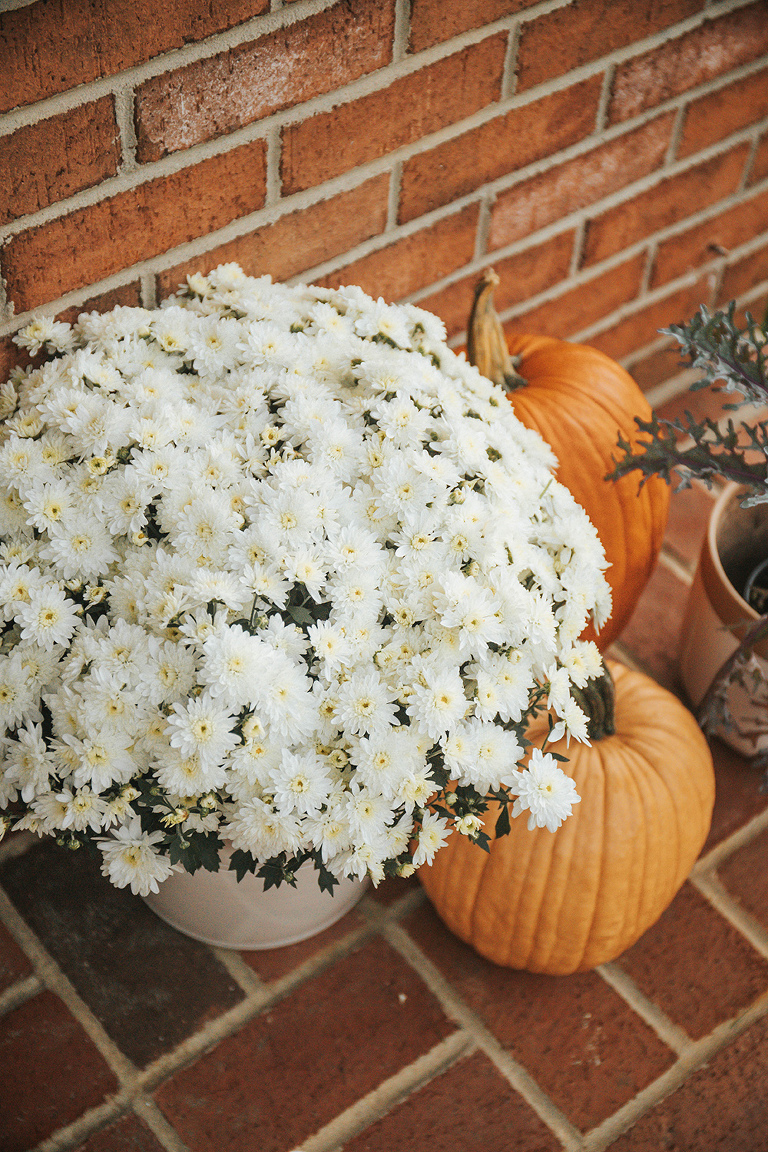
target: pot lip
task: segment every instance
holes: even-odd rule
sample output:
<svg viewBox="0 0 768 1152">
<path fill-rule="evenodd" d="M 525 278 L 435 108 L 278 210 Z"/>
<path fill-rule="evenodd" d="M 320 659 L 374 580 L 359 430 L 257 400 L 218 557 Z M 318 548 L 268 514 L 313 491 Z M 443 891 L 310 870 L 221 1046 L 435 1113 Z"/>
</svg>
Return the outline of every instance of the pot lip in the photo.
<svg viewBox="0 0 768 1152">
<path fill-rule="evenodd" d="M 722 565 L 717 546 L 717 533 L 724 515 L 738 494 L 744 489 L 737 482 L 730 482 L 724 487 L 711 510 L 707 528 L 706 547 L 702 549 L 701 560 L 701 573 L 703 582 L 712 605 L 724 624 L 728 625 L 759 620 L 759 615 L 743 597 L 739 594 L 730 581 Z"/>
</svg>

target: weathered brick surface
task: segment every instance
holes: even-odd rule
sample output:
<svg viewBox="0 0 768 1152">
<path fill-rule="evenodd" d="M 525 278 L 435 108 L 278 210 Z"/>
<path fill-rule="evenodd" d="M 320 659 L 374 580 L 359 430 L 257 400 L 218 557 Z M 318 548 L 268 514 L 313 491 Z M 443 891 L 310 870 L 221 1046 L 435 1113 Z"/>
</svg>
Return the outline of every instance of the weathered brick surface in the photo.
<svg viewBox="0 0 768 1152">
<path fill-rule="evenodd" d="M 758 58 L 768 50 L 768 6 L 764 0 L 758 0 L 732 12 L 707 20 L 700 26 L 617 66 L 609 109 L 609 120 L 615 122 L 634 116 L 664 101 L 675 97 L 738 66 Z"/>
<path fill-rule="evenodd" d="M 632 362 L 628 370 L 643 391 L 647 391 L 679 374 L 682 368 L 678 346 L 677 345 L 655 351 Z"/>
<path fill-rule="evenodd" d="M 595 972 L 562 978 L 505 969 L 488 962 L 446 930 L 431 909 L 420 909 L 404 921 L 409 932 L 467 1004 L 478 1013 L 500 1044 L 525 1066 L 557 1106 L 581 1129 L 588 1129 L 613 1112 L 674 1062 L 674 1055 Z"/>
<path fill-rule="evenodd" d="M 4 191 L 0 204 L 0 224 L 39 210 L 117 174 L 120 151 L 112 97 L 107 96 L 93 102 L 84 104 L 64 113 L 21 128 L 7 136 L 0 137 L 0 185 Z"/>
<path fill-rule="evenodd" d="M 759 141 L 748 176 L 748 184 L 752 185 L 756 184 L 768 176 L 768 133 L 765 133 Z"/>
<path fill-rule="evenodd" d="M 358 285 L 375 298 L 383 297 L 386 301 L 397 301 L 442 278 L 471 260 L 474 254 L 479 208 L 477 204 L 471 204 L 462 210 L 375 252 L 320 279 L 319 284 L 332 287 L 348 284 Z"/>
<path fill-rule="evenodd" d="M 582 263 L 588 265 L 603 260 L 630 245 L 714 203 L 735 191 L 742 176 L 749 149 L 745 144 L 665 179 L 650 189 L 588 221 Z"/>
<path fill-rule="evenodd" d="M 0 992 L 32 973 L 32 966 L 27 957 L 7 930 L 0 924 Z"/>
<path fill-rule="evenodd" d="M 638 256 L 594 278 L 587 283 L 568 290 L 553 300 L 542 304 L 516 317 L 505 326 L 509 333 L 534 332 L 565 339 L 600 320 L 621 305 L 629 302 L 635 298 L 640 286 L 643 270 L 643 258 Z"/>
<path fill-rule="evenodd" d="M 110 1126 L 97 1132 L 76 1149 L 75 1152 L 163 1152 L 163 1147 L 147 1127 L 133 1115 L 128 1115 Z"/>
<path fill-rule="evenodd" d="M 507 37 L 500 33 L 394 81 L 387 87 L 286 128 L 282 134 L 281 174 L 283 193 L 287 195 L 315 185 L 428 135 L 485 107 L 499 98 Z"/>
<path fill-rule="evenodd" d="M 757 921 L 763 928 L 768 930 L 768 878 L 764 864 L 768 850 L 768 831 L 763 831 L 747 844 L 728 857 L 718 869 L 719 878 L 727 890 Z"/>
<path fill-rule="evenodd" d="M 305 984 L 163 1084 L 155 1094 L 156 1101 L 192 1152 L 254 1152 L 285 1152 L 455 1030 L 416 973 L 381 940 L 374 940 Z"/>
<path fill-rule="evenodd" d="M 159 6 L 152 0 L 136 0 L 128 5 L 119 0 L 40 0 L 38 2 L 0 14 L 0 53 L 4 62 L 0 74 L 0 111 L 34 102 L 81 84 L 144 62 L 163 53 L 230 28 L 269 9 L 269 0 L 225 0 L 202 4 L 194 0 L 179 0 L 171 6 Z"/>
<path fill-rule="evenodd" d="M 155 179 L 13 237 L 2 253 L 2 269 L 9 297 L 19 312 L 33 308 L 60 295 L 102 279 L 119 270 L 215 230 L 263 206 L 265 195 L 265 142 L 257 140 L 160 179 Z"/>
<path fill-rule="evenodd" d="M 768 795 L 761 790 L 762 772 L 755 764 L 714 737 L 710 742 L 715 767 L 716 783 L 716 796 L 711 829 L 704 849 L 705 853 L 736 832 L 768 807 Z"/>
<path fill-rule="evenodd" d="M 682 135 L 678 147 L 678 156 L 683 157 L 705 148 L 730 134 L 757 122 L 768 115 L 768 67 L 691 102 L 686 110 Z"/>
<path fill-rule="evenodd" d="M 555 10 L 523 25 L 518 54 L 518 87 L 521 91 L 597 59 L 612 51 L 658 32 L 696 13 L 701 7 L 701 0 L 654 0 L 639 6 L 631 0 L 573 0 L 569 6 Z"/>
<path fill-rule="evenodd" d="M 648 674 L 670 691 L 680 693 L 677 656 L 680 622 L 688 594 L 688 587 L 665 567 L 658 565 L 640 597 L 631 618 L 619 637 L 620 644 L 642 668 Z"/>
<path fill-rule="evenodd" d="M 391 61 L 394 24 L 394 0 L 340 0 L 328 9 L 253 41 L 148 80 L 136 90 L 137 155 L 141 161 L 155 160 L 163 155 L 233 131 L 277 111 L 344 86 Z"/>
<path fill-rule="evenodd" d="M 135 1064 L 143 1066 L 176 1046 L 203 1025 L 243 999 L 243 992 L 207 947 L 170 929 L 136 895 L 115 888 L 100 874 L 99 863 L 87 854 L 67 852 L 48 839 L 22 856 L 6 862 L 0 870 L 0 883 L 114 1042 Z"/>
<path fill-rule="evenodd" d="M 689 884 L 685 884 L 661 918 L 618 961 L 641 991 L 694 1039 L 700 1039 L 721 1023 L 736 1016 L 768 989 L 768 962 Z"/>
<path fill-rule="evenodd" d="M 550 169 L 499 194 L 493 207 L 488 245 L 490 249 L 500 248 L 541 228 L 649 174 L 663 162 L 669 143 L 674 119 L 671 114 L 658 117 L 649 123 L 572 160 Z"/>
<path fill-rule="evenodd" d="M 174 292 L 187 275 L 199 270 L 206 272 L 222 263 L 236 261 L 251 275 L 271 274 L 274 280 L 285 280 L 341 254 L 382 231 L 387 219 L 388 176 L 383 175 L 365 182 L 354 189 L 282 217 L 273 224 L 265 226 L 161 273 L 157 276 L 158 292 L 162 298 Z"/>
<path fill-rule="evenodd" d="M 688 321 L 702 304 L 710 305 L 712 301 L 713 287 L 709 277 L 703 277 L 692 284 L 676 291 L 665 297 L 639 309 L 604 331 L 590 338 L 590 343 L 614 358 L 621 359 L 635 350 L 658 339 L 662 328 Z"/>
<path fill-rule="evenodd" d="M 679 1088 L 634 1124 L 630 1130 L 611 1145 L 611 1152 L 658 1152 L 662 1149 L 698 1152 L 753 1152 L 764 1146 L 768 1123 L 768 1097 L 764 1091 L 766 1060 L 768 1045 L 768 1018 L 763 1017 L 712 1057 Z"/>
<path fill-rule="evenodd" d="M 106 1097 L 117 1090 L 117 1081 L 101 1055 L 78 1023 L 58 997 L 49 991 L 43 991 L 0 1019 L 0 1066 L 2 1070 L 2 1126 L 0 1130 L 3 1152 L 27 1152 L 59 1128 L 74 1121 L 83 1112 L 102 1103 Z"/>
<path fill-rule="evenodd" d="M 477 189 L 485 183 L 511 173 L 545 156 L 551 155 L 589 135 L 594 129 L 602 78 L 594 77 L 504 114 L 437 147 L 412 157 L 403 166 L 399 222 L 406 222 Z"/>
<path fill-rule="evenodd" d="M 427 1132 L 429 1147 L 457 1152 L 508 1152 L 511 1146 L 518 1152 L 560 1152 L 561 1144 L 524 1101 L 512 1089 L 483 1054 L 476 1053 L 459 1061 L 441 1075 L 430 1081 L 387 1115 L 344 1144 L 344 1152 L 388 1152 L 419 1148 Z M 468 1098 L 473 1106 L 466 1108 Z"/>
<path fill-rule="evenodd" d="M 496 308 L 501 312 L 534 296 L 567 277 L 569 271 L 575 235 L 573 231 L 566 231 L 541 244 L 535 245 L 512 256 L 494 261 L 493 267 L 501 279 L 494 296 Z M 449 338 L 466 329 L 479 272 L 475 272 L 420 300 L 418 305 L 440 316 L 446 325 Z"/>
<path fill-rule="evenodd" d="M 446 4 L 441 0 L 412 0 L 411 7 L 410 38 L 409 46 L 411 51 L 417 52 L 447 40 L 463 32 L 489 24 L 494 21 L 521 11 L 535 4 L 539 0 L 467 0 L 460 4 Z"/>
<path fill-rule="evenodd" d="M 654 261 L 651 279 L 651 287 L 663 284 L 724 255 L 768 230 L 768 189 L 712 217 L 704 222 L 670 237 L 659 244 Z"/>
<path fill-rule="evenodd" d="M 718 296 L 718 303 L 723 305 L 749 291 L 756 285 L 768 280 L 768 244 L 726 266 L 720 285 Z M 755 317 L 763 316 L 765 308 L 758 302 L 750 302 L 750 309 Z"/>
</svg>

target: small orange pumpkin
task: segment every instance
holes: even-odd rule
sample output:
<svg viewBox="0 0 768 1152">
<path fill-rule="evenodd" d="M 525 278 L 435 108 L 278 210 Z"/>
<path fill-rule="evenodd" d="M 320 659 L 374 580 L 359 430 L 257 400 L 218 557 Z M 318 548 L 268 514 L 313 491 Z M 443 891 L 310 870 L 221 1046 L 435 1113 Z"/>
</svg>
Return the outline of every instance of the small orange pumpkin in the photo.
<svg viewBox="0 0 768 1152">
<path fill-rule="evenodd" d="M 620 435 L 631 444 L 639 442 L 635 416 L 649 421 L 652 410 L 635 381 L 621 366 L 595 348 L 533 334 L 505 337 L 493 305 L 493 291 L 499 280 L 493 269 L 487 269 L 477 287 L 469 324 L 467 356 L 483 375 L 505 388 L 521 423 L 539 432 L 558 458 L 557 477 L 586 511 L 596 529 L 610 565 L 605 575 L 612 589 L 613 613 L 597 635 L 590 624 L 582 638 L 595 640 L 604 651 L 624 629 L 655 566 L 666 529 L 670 498 L 669 486 L 659 477 L 651 477 L 640 490 L 637 477 L 629 474 L 615 482 L 604 479 L 611 470 Z"/>
<path fill-rule="evenodd" d="M 710 749 L 692 714 L 672 694 L 645 675 L 607 661 L 615 686 L 614 723 L 610 723 L 610 697 L 605 722 L 598 721 L 591 746 L 560 741 L 547 749 L 570 757 L 561 766 L 573 779 L 581 799 L 555 834 L 539 827 L 529 831 L 525 812 L 512 820 L 509 835 L 493 838 L 499 806 L 494 803 L 485 815 L 485 831 L 492 839 L 489 853 L 455 831 L 418 876 L 436 910 L 449 929 L 484 956 L 502 966 L 550 974 L 567 974 L 592 968 L 617 957 L 659 918 L 687 877 L 708 835 L 714 799 L 714 775 Z M 528 737 L 540 748 L 547 731 L 547 716 L 538 716 L 529 728 Z M 594 721 L 606 697 L 593 696 L 593 703 L 587 705 Z"/>
</svg>

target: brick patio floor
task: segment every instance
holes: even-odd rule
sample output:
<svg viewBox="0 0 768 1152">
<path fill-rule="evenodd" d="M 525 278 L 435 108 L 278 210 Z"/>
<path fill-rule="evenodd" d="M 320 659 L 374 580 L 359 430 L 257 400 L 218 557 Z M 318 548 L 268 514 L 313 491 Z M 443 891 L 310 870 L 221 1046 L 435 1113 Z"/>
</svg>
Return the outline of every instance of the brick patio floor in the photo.
<svg viewBox="0 0 768 1152">
<path fill-rule="evenodd" d="M 32 838 L 12 837 L 0 848 L 0 1143 L 2 1152 L 77 1148 L 81 1152 L 373 1152 L 559 1152 L 766 1152 L 768 1135 L 768 797 L 759 791 L 760 774 L 739 756 L 713 740 L 718 792 L 711 834 L 689 881 L 659 922 L 619 959 L 588 974 L 557 978 L 507 971 L 485 961 L 445 931 L 415 881 L 382 885 L 333 928 L 307 942 L 263 953 L 211 949 L 175 933 L 129 893 L 111 888 L 91 861 Z M 642 601 L 612 654 L 678 691 L 675 655 L 680 618 L 712 496 L 700 488 L 675 496 L 664 553 Z"/>
</svg>

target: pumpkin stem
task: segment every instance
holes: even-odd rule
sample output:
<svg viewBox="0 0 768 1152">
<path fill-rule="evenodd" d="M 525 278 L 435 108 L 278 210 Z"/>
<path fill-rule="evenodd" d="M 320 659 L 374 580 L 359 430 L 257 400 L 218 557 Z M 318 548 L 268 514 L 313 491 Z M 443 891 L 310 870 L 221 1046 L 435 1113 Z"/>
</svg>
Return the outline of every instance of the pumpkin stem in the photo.
<svg viewBox="0 0 768 1152">
<path fill-rule="evenodd" d="M 527 381 L 515 371 L 515 362 L 509 353 L 500 320 L 493 304 L 493 291 L 500 281 L 498 276 L 492 268 L 487 268 L 476 285 L 469 323 L 467 345 L 467 353 L 470 363 L 477 367 L 481 374 L 506 390 L 512 390 L 526 385 Z"/>
<path fill-rule="evenodd" d="M 589 681 L 583 689 L 571 687 L 571 694 L 587 716 L 587 729 L 590 740 L 599 741 L 615 733 L 615 689 L 613 679 L 607 666 L 603 660 L 603 672 Z"/>
</svg>

